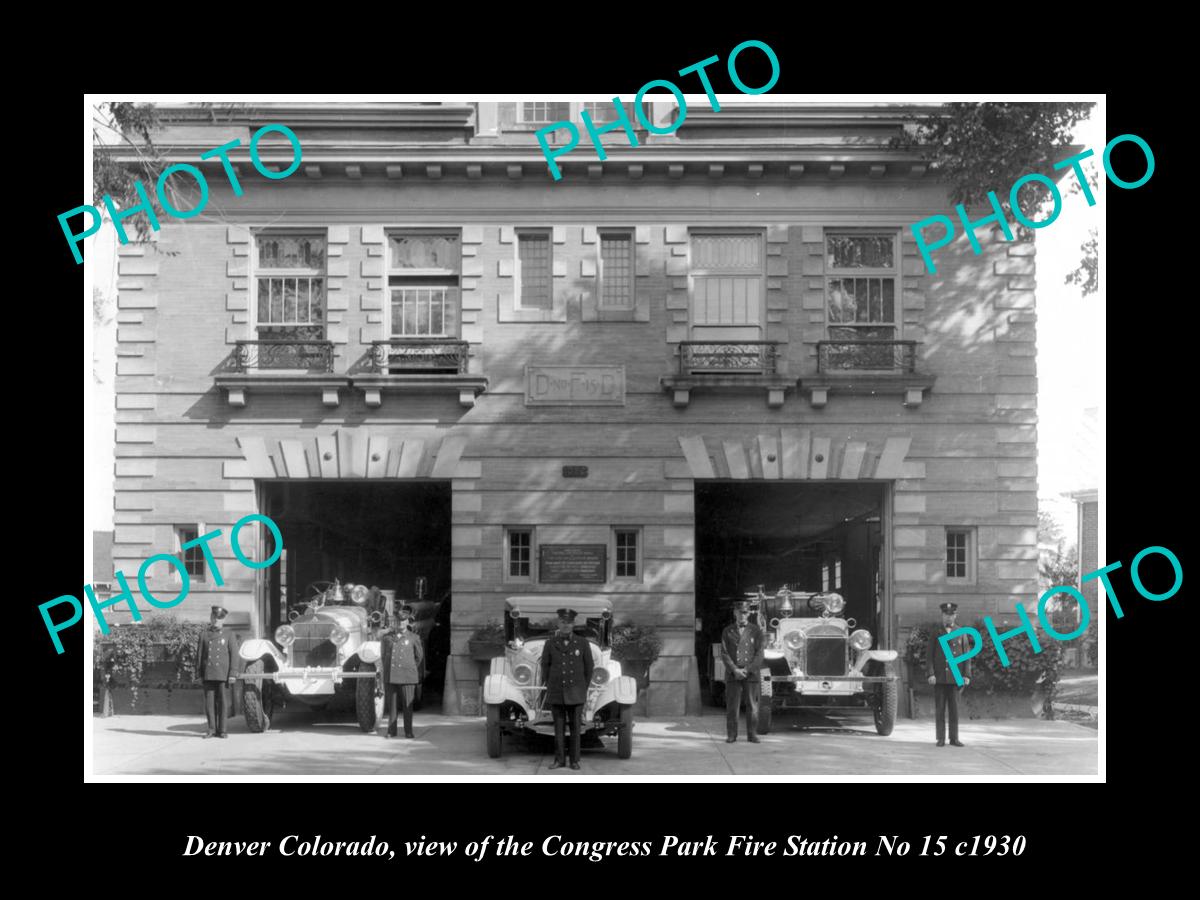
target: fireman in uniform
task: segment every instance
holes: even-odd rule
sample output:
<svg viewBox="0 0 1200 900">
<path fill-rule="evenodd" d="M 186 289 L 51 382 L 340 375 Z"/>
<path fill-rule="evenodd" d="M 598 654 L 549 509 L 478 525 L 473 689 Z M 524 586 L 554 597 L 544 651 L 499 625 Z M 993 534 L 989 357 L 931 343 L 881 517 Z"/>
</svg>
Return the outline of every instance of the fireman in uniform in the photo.
<svg viewBox="0 0 1200 900">
<path fill-rule="evenodd" d="M 403 604 L 397 614 L 397 625 L 381 640 L 381 671 L 384 682 L 385 702 L 389 717 L 388 727 L 384 737 L 397 737 L 397 701 L 399 697 L 403 712 L 405 738 L 414 738 L 412 719 L 416 687 L 420 680 L 420 670 L 424 655 L 423 646 L 419 635 L 409 630 L 409 623 L 413 615 L 413 607 Z"/>
<path fill-rule="evenodd" d="M 726 742 L 735 742 L 737 738 L 739 708 L 745 695 L 747 741 L 755 743 L 759 742 L 756 732 L 761 683 L 760 676 L 764 655 L 764 640 L 762 630 L 749 620 L 749 610 L 746 601 L 738 601 L 733 604 L 735 622 L 724 629 L 721 638 L 721 656 L 725 670 L 725 686 L 727 729 Z"/>
<path fill-rule="evenodd" d="M 210 626 L 200 633 L 197 649 L 196 672 L 202 680 L 207 721 L 207 729 L 203 737 L 228 738 L 225 729 L 225 686 L 232 687 L 236 679 L 236 661 L 232 636 L 222 630 L 222 620 L 227 616 L 227 610 L 220 606 L 211 606 Z"/>
<path fill-rule="evenodd" d="M 927 652 L 928 683 L 934 686 L 936 719 L 936 744 L 939 748 L 945 745 L 947 711 L 948 711 L 950 745 L 958 747 L 964 746 L 958 735 L 958 717 L 957 700 L 960 689 L 956 682 L 947 656 L 942 649 L 940 637 L 953 631 L 956 626 L 957 603 L 947 602 L 940 605 L 942 616 L 942 629 L 934 631 L 928 643 Z M 948 642 L 948 651 L 958 658 L 969 650 L 966 635 L 958 635 Z M 964 686 L 970 683 L 970 659 L 960 662 L 959 667 Z"/>
<path fill-rule="evenodd" d="M 546 686 L 546 702 L 551 708 L 555 732 L 555 759 L 548 768 L 555 769 L 565 765 L 565 726 L 569 717 L 571 730 L 570 769 L 580 770 L 581 710 L 586 701 L 594 665 L 590 642 L 572 631 L 577 614 L 573 609 L 561 608 L 556 611 L 558 622 L 556 633 L 546 641 L 540 661 L 541 683 Z"/>
</svg>

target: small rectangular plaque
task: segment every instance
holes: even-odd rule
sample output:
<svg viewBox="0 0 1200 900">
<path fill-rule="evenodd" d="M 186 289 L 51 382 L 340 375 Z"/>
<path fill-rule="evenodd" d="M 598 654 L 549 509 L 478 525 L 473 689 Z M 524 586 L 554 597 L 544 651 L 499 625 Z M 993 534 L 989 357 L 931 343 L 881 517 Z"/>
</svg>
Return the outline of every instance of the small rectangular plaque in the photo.
<svg viewBox="0 0 1200 900">
<path fill-rule="evenodd" d="M 541 544 L 539 548 L 539 582 L 548 584 L 567 583 L 605 583 L 607 579 L 607 546 L 603 544 Z"/>
<path fill-rule="evenodd" d="M 589 473 L 588 467 L 581 465 L 568 465 L 562 467 L 562 476 L 565 478 L 587 478 Z"/>
<path fill-rule="evenodd" d="M 592 406 L 625 406 L 625 377 L 624 366 L 588 365 L 578 366 L 540 365 L 527 365 L 525 369 L 526 375 L 526 391 L 525 402 L 526 406 L 545 405 Z"/>
</svg>

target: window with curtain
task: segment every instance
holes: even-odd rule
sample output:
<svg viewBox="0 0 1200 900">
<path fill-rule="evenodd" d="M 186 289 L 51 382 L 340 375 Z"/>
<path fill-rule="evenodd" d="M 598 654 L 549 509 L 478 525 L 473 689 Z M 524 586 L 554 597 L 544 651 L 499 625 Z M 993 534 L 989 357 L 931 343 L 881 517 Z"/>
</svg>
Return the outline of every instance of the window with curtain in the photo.
<svg viewBox="0 0 1200 900">
<path fill-rule="evenodd" d="M 452 336 L 456 313 L 461 263 L 460 236 L 456 233 L 428 234 L 405 233 L 389 235 L 390 262 L 389 275 L 390 309 L 390 337 L 437 337 Z"/>
<path fill-rule="evenodd" d="M 693 234 L 691 249 L 692 296 L 691 301 L 691 325 L 760 326 L 762 318 L 764 280 L 763 271 L 762 234 Z"/>
<path fill-rule="evenodd" d="M 326 314 L 325 282 L 326 266 L 326 238 L 317 234 L 279 234 L 265 233 L 257 237 L 256 300 L 256 332 L 260 340 L 317 340 L 325 338 Z"/>
</svg>

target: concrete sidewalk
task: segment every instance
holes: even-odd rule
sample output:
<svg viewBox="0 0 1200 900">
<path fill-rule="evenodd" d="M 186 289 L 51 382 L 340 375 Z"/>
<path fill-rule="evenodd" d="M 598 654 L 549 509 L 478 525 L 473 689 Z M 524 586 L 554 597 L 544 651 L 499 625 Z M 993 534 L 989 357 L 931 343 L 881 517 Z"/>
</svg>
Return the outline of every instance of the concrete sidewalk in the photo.
<svg viewBox="0 0 1200 900">
<path fill-rule="evenodd" d="M 616 757 L 615 738 L 606 739 L 606 748 L 583 751 L 581 772 L 547 769 L 553 758 L 553 740 L 537 736 L 505 738 L 503 757 L 492 760 L 485 755 L 483 718 L 416 714 L 414 740 L 382 738 L 382 730 L 364 735 L 351 719 L 320 719 L 308 710 L 280 714 L 265 734 L 248 733 L 241 718 L 231 720 L 228 740 L 200 739 L 205 729 L 203 718 L 133 715 L 94 719 L 94 776 L 181 775 L 255 776 L 260 775 L 455 775 L 572 777 L 578 775 L 644 776 L 667 775 L 750 775 L 851 777 L 857 775 L 932 776 L 955 779 L 989 775 L 1093 775 L 1097 773 L 1098 732 L 1069 722 L 1028 719 L 966 721 L 960 729 L 965 748 L 935 747 L 932 721 L 900 719 L 891 737 L 877 736 L 869 717 L 837 718 L 793 713 L 776 717 L 776 728 L 755 746 L 742 737 L 734 744 L 724 743 L 724 717 L 716 713 L 676 719 L 640 719 L 635 722 L 633 758 L 623 761 Z"/>
</svg>

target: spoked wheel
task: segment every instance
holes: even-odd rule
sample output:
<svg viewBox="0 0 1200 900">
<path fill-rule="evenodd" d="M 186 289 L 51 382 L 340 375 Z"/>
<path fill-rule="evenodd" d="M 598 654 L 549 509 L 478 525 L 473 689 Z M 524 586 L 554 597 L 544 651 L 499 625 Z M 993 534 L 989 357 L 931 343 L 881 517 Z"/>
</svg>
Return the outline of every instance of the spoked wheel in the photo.
<svg viewBox="0 0 1200 900">
<path fill-rule="evenodd" d="M 890 735 L 893 731 L 897 715 L 899 686 L 898 680 L 892 680 L 877 685 L 878 694 L 874 712 L 874 720 L 878 734 L 885 736 Z M 895 662 L 884 663 L 883 675 L 896 675 L 896 669 Z"/>
<path fill-rule="evenodd" d="M 355 700 L 356 716 L 359 726 L 363 732 L 369 732 L 374 729 L 377 721 L 376 690 L 376 677 L 355 679 Z M 376 667 L 372 662 L 361 665 L 360 671 L 369 671 L 374 675 Z"/>
<path fill-rule="evenodd" d="M 620 728 L 618 736 L 618 759 L 628 759 L 632 756 L 633 738 L 633 708 L 631 704 L 621 704 L 620 709 Z"/>
<path fill-rule="evenodd" d="M 487 753 L 490 758 L 499 758 L 502 754 L 502 736 L 500 724 L 500 706 L 496 704 L 487 704 L 486 711 L 486 741 Z"/>
<path fill-rule="evenodd" d="M 260 733 L 269 729 L 271 716 L 273 712 L 273 700 L 270 682 L 263 679 L 247 679 L 244 685 L 242 703 L 243 713 L 248 729 L 252 732 Z M 257 660 L 248 664 L 245 669 L 246 675 L 262 674 L 266 671 L 263 660 Z"/>
</svg>

